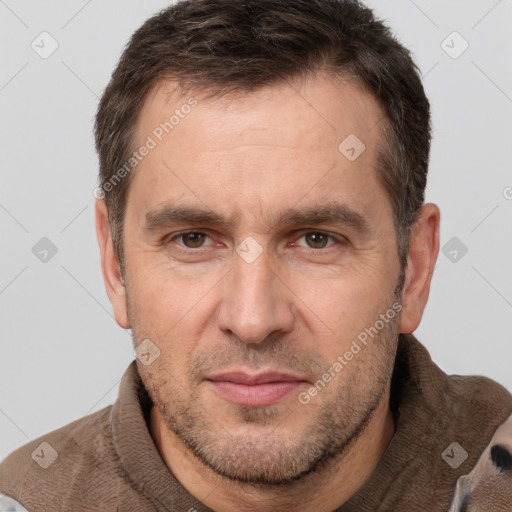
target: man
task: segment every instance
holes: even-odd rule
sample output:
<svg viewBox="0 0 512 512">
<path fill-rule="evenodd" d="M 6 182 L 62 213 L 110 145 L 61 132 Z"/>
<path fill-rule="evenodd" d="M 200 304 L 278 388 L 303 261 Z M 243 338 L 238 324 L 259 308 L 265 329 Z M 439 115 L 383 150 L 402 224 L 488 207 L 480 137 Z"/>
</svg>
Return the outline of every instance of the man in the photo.
<svg viewBox="0 0 512 512">
<path fill-rule="evenodd" d="M 171 6 L 146 22 L 132 37 L 100 102 L 95 128 L 101 170 L 95 220 L 105 283 L 119 326 L 132 330 L 137 358 L 125 372 L 116 403 L 32 442 L 11 454 L 0 467 L 3 510 L 238 511 L 499 511 L 512 509 L 512 397 L 501 385 L 482 377 L 445 376 L 413 334 L 425 308 L 439 247 L 439 208 L 424 201 L 430 141 L 429 105 L 412 58 L 368 8 L 352 0 L 191 0 Z"/>
</svg>

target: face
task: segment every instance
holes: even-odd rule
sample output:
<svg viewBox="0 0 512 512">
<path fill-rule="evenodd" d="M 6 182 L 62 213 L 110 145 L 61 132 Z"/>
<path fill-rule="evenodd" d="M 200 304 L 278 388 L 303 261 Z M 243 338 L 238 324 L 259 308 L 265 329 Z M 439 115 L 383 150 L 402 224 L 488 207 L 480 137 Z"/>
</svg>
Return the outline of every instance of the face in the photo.
<svg viewBox="0 0 512 512">
<path fill-rule="evenodd" d="M 232 480 L 273 484 L 288 482 L 317 469 L 362 432 L 387 392 L 396 348 L 400 307 L 396 285 L 400 273 L 391 203 L 377 181 L 381 110 L 371 96 L 349 81 L 319 76 L 299 84 L 270 87 L 243 95 L 211 100 L 198 94 L 180 95 L 171 82 L 161 82 L 147 98 L 138 121 L 135 147 L 152 146 L 139 164 L 129 187 L 124 231 L 127 313 L 136 346 L 143 342 L 159 349 L 159 356 L 147 365 L 137 360 L 140 375 L 168 429 L 208 467 Z"/>
</svg>

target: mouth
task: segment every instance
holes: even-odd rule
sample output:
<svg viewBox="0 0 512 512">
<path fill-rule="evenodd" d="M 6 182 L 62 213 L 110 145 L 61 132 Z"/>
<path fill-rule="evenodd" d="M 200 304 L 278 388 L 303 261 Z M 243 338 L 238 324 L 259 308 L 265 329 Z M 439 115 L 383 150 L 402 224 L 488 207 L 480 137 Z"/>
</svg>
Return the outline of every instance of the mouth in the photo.
<svg viewBox="0 0 512 512">
<path fill-rule="evenodd" d="M 225 399 L 235 404 L 247 407 L 263 407 L 276 404 L 290 394 L 297 391 L 302 387 L 310 383 L 304 378 L 287 373 L 279 372 L 269 372 L 254 374 L 239 371 L 237 372 L 227 372 L 211 376 L 204 380 L 214 389 L 214 391 Z"/>
</svg>

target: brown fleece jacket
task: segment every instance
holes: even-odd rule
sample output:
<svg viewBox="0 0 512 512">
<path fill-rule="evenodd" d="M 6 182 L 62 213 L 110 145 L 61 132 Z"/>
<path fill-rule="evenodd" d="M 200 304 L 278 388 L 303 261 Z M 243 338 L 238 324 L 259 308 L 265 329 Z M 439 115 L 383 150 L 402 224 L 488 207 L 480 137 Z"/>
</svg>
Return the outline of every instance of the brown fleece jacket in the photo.
<svg viewBox="0 0 512 512">
<path fill-rule="evenodd" d="M 512 411 L 512 396 L 500 385 L 484 377 L 447 376 L 433 363 L 427 351 L 413 335 L 401 335 L 392 385 L 392 407 L 395 415 L 396 432 L 378 467 L 362 489 L 335 512 L 448 512 L 500 512 L 512 509 L 512 479 L 509 466 L 512 449 L 512 439 L 507 428 L 512 427 L 512 419 L 505 423 Z M 182 487 L 165 465 L 154 443 L 147 426 L 148 416 L 152 403 L 138 375 L 136 364 L 132 362 L 123 376 L 116 403 L 31 442 L 9 455 L 0 468 L 0 511 L 45 512 L 105 511 L 140 512 L 160 511 L 205 512 L 210 510 Z"/>
</svg>

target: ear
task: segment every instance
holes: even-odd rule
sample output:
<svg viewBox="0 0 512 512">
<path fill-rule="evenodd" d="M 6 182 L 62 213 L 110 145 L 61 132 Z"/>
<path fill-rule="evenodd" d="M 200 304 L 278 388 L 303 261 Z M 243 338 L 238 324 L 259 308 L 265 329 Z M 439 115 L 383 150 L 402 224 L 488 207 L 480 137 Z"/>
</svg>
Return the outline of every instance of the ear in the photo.
<svg viewBox="0 0 512 512">
<path fill-rule="evenodd" d="M 422 206 L 419 217 L 411 231 L 409 242 L 409 250 L 408 261 L 402 297 L 402 310 L 400 319 L 399 332 L 405 334 L 413 332 L 418 326 L 428 299 L 433 272 L 439 251 L 439 239 L 440 211 L 436 204 L 429 203 Z"/>
<path fill-rule="evenodd" d="M 120 327 L 126 329 L 130 328 L 127 311 L 126 298 L 126 290 L 124 281 L 121 275 L 119 260 L 115 252 L 108 221 L 108 214 L 106 204 L 104 199 L 97 199 L 95 205 L 96 227 L 96 232 L 101 254 L 101 264 L 104 281 L 107 293 L 113 308 L 115 318 Z"/>
</svg>

